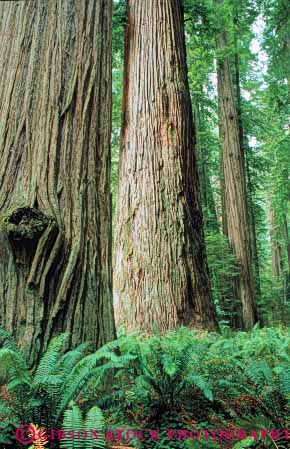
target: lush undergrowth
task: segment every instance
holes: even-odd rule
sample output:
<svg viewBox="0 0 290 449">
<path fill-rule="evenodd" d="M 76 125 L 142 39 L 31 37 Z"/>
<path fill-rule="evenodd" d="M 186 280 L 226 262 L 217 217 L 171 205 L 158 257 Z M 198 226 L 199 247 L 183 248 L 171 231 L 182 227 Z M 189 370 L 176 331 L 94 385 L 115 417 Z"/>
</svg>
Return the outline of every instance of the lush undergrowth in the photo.
<svg viewBox="0 0 290 449">
<path fill-rule="evenodd" d="M 279 328 L 254 329 L 251 333 L 224 331 L 222 335 L 202 333 L 182 328 L 163 336 L 123 335 L 115 342 L 109 344 L 94 353 L 89 353 L 89 345 L 84 344 L 73 350 L 64 352 L 68 336 L 64 334 L 51 341 L 48 350 L 34 370 L 29 370 L 23 356 L 9 335 L 3 330 L 0 335 L 0 376 L 1 390 L 0 413 L 0 440 L 3 448 L 15 448 L 15 428 L 20 425 L 30 423 L 46 429 L 82 430 L 99 429 L 98 439 L 68 437 L 61 442 L 61 447 L 71 448 L 106 447 L 121 445 L 143 448 L 188 448 L 201 449 L 254 447 L 259 448 L 287 448 L 287 434 L 281 430 L 289 428 L 290 374 L 290 330 Z M 126 432 L 122 432 L 122 444 L 117 437 L 117 429 L 142 429 L 144 441 L 139 433 L 135 439 L 133 430 L 126 441 Z M 248 438 L 238 442 L 238 429 L 243 429 Z M 216 429 L 228 430 L 235 439 L 230 439 L 229 434 L 212 433 Z M 58 447 L 58 441 L 49 441 L 44 447 Z M 268 430 L 269 436 L 265 432 L 261 441 L 261 429 Z M 281 429 L 280 436 L 278 431 L 271 435 L 271 429 Z M 111 429 L 111 433 L 104 434 L 105 429 Z M 160 430 L 150 435 L 149 430 Z M 199 440 L 197 430 L 201 431 Z M 189 433 L 194 428 L 196 433 Z"/>
</svg>

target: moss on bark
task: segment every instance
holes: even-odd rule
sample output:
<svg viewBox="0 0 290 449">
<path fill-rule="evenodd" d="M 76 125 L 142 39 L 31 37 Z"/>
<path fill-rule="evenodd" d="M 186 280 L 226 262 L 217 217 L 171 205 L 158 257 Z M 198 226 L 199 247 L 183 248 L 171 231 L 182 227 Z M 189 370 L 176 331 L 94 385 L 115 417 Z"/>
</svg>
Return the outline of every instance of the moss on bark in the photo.
<svg viewBox="0 0 290 449">
<path fill-rule="evenodd" d="M 10 241 L 37 240 L 39 239 L 47 227 L 51 222 L 55 221 L 53 218 L 46 215 L 42 212 L 34 208 L 26 207 L 22 207 L 11 210 L 1 217 L 0 218 L 0 230 L 5 233 L 8 237 Z"/>
</svg>

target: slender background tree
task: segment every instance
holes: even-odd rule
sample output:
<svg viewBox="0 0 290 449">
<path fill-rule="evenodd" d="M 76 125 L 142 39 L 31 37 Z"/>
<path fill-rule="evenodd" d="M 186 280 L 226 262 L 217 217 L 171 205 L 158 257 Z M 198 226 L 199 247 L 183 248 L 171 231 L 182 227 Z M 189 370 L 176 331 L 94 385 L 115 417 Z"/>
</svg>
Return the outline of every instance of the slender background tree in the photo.
<svg viewBox="0 0 290 449">
<path fill-rule="evenodd" d="M 217 74 L 218 92 L 221 127 L 221 135 L 223 143 L 222 158 L 222 167 L 224 182 L 225 209 L 229 242 L 240 265 L 240 273 L 235 278 L 235 291 L 242 304 L 242 314 L 243 318 L 242 327 L 251 329 L 258 319 L 255 295 L 250 235 L 245 159 L 243 144 L 242 127 L 238 104 L 238 98 L 235 94 L 232 76 L 232 68 L 229 54 L 227 29 L 220 31 L 217 37 Z M 217 6 L 223 6 L 223 0 L 216 0 Z M 237 82 L 238 93 L 240 88 Z"/>
</svg>

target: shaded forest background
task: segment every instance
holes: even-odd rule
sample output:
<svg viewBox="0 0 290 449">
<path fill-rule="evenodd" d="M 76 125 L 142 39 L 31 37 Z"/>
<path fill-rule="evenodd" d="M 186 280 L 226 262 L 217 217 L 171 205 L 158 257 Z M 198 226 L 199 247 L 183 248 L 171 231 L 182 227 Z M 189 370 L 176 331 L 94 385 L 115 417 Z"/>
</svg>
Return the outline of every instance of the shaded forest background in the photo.
<svg viewBox="0 0 290 449">
<path fill-rule="evenodd" d="M 256 286 L 255 295 L 261 322 L 269 325 L 289 324 L 289 185 L 290 150 L 289 143 L 289 2 L 253 1 L 239 2 L 231 1 L 218 5 L 208 1 L 186 1 L 184 6 L 185 12 L 185 29 L 189 86 L 194 114 L 196 150 L 199 172 L 207 254 L 214 300 L 220 321 L 225 324 L 233 324 L 235 311 L 234 301 L 239 302 L 233 290 L 233 279 L 240 271 L 239 261 L 230 248 L 227 231 L 223 217 L 227 213 L 223 204 L 224 180 L 222 170 L 222 152 L 221 119 L 218 105 L 217 66 L 216 57 L 230 57 L 233 85 L 237 92 L 239 120 L 242 126 L 242 146 L 244 154 L 249 226 L 253 268 Z M 118 182 L 119 141 L 121 125 L 124 51 L 124 27 L 126 23 L 126 2 L 114 2 L 113 52 L 113 131 L 112 176 L 113 208 L 115 212 L 116 195 Z M 222 28 L 228 32 L 228 45 L 223 51 L 216 48 L 216 38 Z"/>
</svg>

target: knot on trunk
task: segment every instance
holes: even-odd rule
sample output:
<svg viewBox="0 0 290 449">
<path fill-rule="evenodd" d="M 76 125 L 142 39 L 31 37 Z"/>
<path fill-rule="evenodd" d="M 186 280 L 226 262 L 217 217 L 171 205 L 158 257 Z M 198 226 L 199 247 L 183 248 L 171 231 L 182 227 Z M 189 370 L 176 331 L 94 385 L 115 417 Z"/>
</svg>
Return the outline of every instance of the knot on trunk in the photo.
<svg viewBox="0 0 290 449">
<path fill-rule="evenodd" d="M 56 220 L 52 217 L 48 216 L 38 209 L 29 207 L 20 207 L 9 211 L 0 218 L 0 231 L 6 234 L 12 248 L 15 262 L 17 267 L 25 267 L 29 270 L 39 245 L 43 246 L 43 240 L 45 240 L 49 246 L 51 240 L 55 239 L 58 232 L 58 226 Z M 42 253 L 41 248 L 38 252 Z"/>
<path fill-rule="evenodd" d="M 6 233 L 10 241 L 18 241 L 20 244 L 20 241 L 38 241 L 41 236 L 44 232 L 48 226 L 54 219 L 46 215 L 42 212 L 37 209 L 28 207 L 22 207 L 11 211 L 6 216 L 2 218 L 1 223 L 1 230 Z"/>
</svg>

